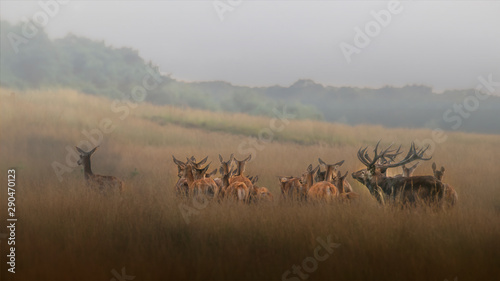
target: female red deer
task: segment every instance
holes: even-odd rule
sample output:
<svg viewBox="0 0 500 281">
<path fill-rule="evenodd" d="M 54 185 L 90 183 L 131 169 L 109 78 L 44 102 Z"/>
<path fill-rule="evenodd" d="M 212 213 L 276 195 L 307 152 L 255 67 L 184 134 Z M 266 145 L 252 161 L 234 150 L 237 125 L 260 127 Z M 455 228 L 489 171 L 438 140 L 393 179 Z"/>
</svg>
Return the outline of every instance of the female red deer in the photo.
<svg viewBox="0 0 500 281">
<path fill-rule="evenodd" d="M 89 152 L 84 151 L 78 147 L 75 148 L 80 154 L 80 158 L 77 162 L 78 165 L 84 165 L 84 174 L 87 185 L 91 186 L 92 188 L 96 188 L 102 191 L 106 192 L 110 189 L 117 189 L 121 192 L 123 192 L 124 182 L 113 176 L 109 176 L 97 175 L 93 174 L 91 167 L 91 163 L 90 159 L 92 155 L 96 150 L 100 146 L 97 146 Z"/>
<path fill-rule="evenodd" d="M 269 190 L 265 187 L 259 187 L 255 184 L 258 180 L 258 176 L 256 176 L 252 178 L 253 190 L 250 192 L 249 197 L 249 202 L 257 203 L 262 202 L 271 202 L 274 200 L 272 195 Z"/>
<path fill-rule="evenodd" d="M 458 201 L 458 195 L 453 186 L 449 185 L 451 184 L 444 183 L 445 189 L 444 197 L 444 201 L 450 206 L 454 206 Z M 432 166 L 434 177 L 438 180 L 442 182 L 443 176 L 444 176 L 445 168 L 442 166 L 440 170 L 437 170 L 436 163 L 433 163 Z"/>
<path fill-rule="evenodd" d="M 253 185 L 249 179 L 244 175 L 246 163 L 251 160 L 251 155 L 250 155 L 245 159 L 240 161 L 236 159 L 233 160 L 237 163 L 237 166 L 236 175 L 230 178 L 230 183 L 240 182 L 244 183 L 249 190 L 253 189 Z"/>
<path fill-rule="evenodd" d="M 282 196 L 284 199 L 295 200 L 304 200 L 307 194 L 308 193 L 304 190 L 303 185 L 300 178 L 289 176 L 291 177 L 279 177 L 279 179 L 281 186 L 281 192 Z"/>
<path fill-rule="evenodd" d="M 221 198 L 226 199 L 230 199 L 235 200 L 238 202 L 244 203 L 248 202 L 249 197 L 249 193 L 250 191 L 246 184 L 243 182 L 236 181 L 232 183 L 230 183 L 230 178 L 233 171 L 229 171 L 228 173 L 223 175 L 223 183 L 222 194 Z"/>
<path fill-rule="evenodd" d="M 183 197 L 184 197 L 188 196 L 189 190 L 189 186 L 187 182 L 187 180 L 184 176 L 187 163 L 188 164 L 189 164 L 196 168 L 198 168 L 206 162 L 208 158 L 208 156 L 199 162 L 197 163 L 195 158 L 193 155 L 191 158 L 187 158 L 187 159 L 186 163 L 183 162 L 177 159 L 172 154 L 173 160 L 173 162 L 177 165 L 178 169 L 178 180 L 175 186 L 175 190 L 177 195 Z"/>
<path fill-rule="evenodd" d="M 338 188 L 339 192 L 339 197 L 344 200 L 350 200 L 358 198 L 360 196 L 355 192 L 351 191 L 347 191 L 345 188 L 345 183 L 347 183 L 346 178 L 348 174 L 348 172 L 346 172 L 344 176 L 342 176 L 340 171 L 338 171 L 337 175 L 333 182 L 336 187 Z"/>
<path fill-rule="evenodd" d="M 213 179 L 205 177 L 205 174 L 211 164 L 209 164 L 203 168 L 196 168 L 190 163 L 185 166 L 184 172 L 184 177 L 188 185 L 189 189 L 188 195 L 193 196 L 197 194 L 204 194 L 209 196 L 213 198 L 217 197 L 219 192 L 219 187 L 215 183 Z"/>
<path fill-rule="evenodd" d="M 401 198 L 403 203 L 414 203 L 419 200 L 430 202 L 434 200 L 441 201 L 444 194 L 444 185 L 438 180 L 431 176 L 394 177 L 387 177 L 384 172 L 389 168 L 393 168 L 407 164 L 416 160 L 428 160 L 431 158 L 424 158 L 424 153 L 428 148 L 417 150 L 413 142 L 405 158 L 397 163 L 377 164 L 382 157 L 388 152 L 391 146 L 381 152 L 378 152 L 379 141 L 374 150 L 374 155 L 373 160 L 366 151 L 369 148 L 359 149 L 357 157 L 367 168 L 359 171 L 352 174 L 353 178 L 359 181 L 367 187 L 372 195 L 376 197 L 379 202 L 384 203 L 384 194 L 389 196 L 394 199 Z"/>
<path fill-rule="evenodd" d="M 320 181 L 319 179 L 318 182 L 325 181 L 333 183 L 334 180 L 336 180 L 337 173 L 339 168 L 344 162 L 344 160 L 334 164 L 327 164 L 320 158 L 318 158 L 319 163 L 325 167 L 325 174 Z M 351 186 L 348 181 L 344 178 L 345 182 L 343 183 L 345 191 L 347 192 L 351 192 L 353 191 Z"/>
</svg>

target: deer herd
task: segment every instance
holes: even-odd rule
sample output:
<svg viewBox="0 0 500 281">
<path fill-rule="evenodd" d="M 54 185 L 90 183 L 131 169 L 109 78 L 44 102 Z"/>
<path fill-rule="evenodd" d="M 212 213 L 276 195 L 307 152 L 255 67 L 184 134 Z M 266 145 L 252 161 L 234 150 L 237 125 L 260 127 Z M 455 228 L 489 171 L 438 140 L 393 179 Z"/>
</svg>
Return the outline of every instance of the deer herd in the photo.
<svg viewBox="0 0 500 281">
<path fill-rule="evenodd" d="M 427 204 L 444 204 L 450 206 L 457 204 L 458 196 L 453 186 L 443 183 L 444 167 L 438 170 L 436 164 L 432 164 L 433 176 L 412 176 L 420 162 L 407 166 L 412 162 L 431 160 L 423 156 L 428 148 L 417 149 L 413 142 L 405 157 L 397 161 L 398 156 L 402 153 L 400 145 L 398 149 L 391 149 L 392 145 L 384 149 L 379 149 L 380 141 L 374 148 L 372 157 L 368 152 L 368 147 L 358 149 L 357 158 L 366 168 L 353 173 L 352 178 L 364 185 L 375 199 L 382 204 L 399 202 L 411 206 L 421 202 Z M 245 172 L 246 166 L 251 159 L 251 155 L 242 160 L 238 160 L 231 154 L 227 161 L 219 154 L 220 167 L 208 173 L 210 164 L 206 164 L 208 157 L 198 162 L 195 157 L 186 158 L 186 161 L 182 161 L 173 156 L 173 161 L 177 167 L 177 174 L 178 178 L 175 188 L 176 195 L 183 198 L 187 198 L 202 195 L 219 202 L 229 200 L 247 204 L 252 203 L 275 201 L 272 193 L 265 187 L 257 185 L 258 176 L 247 176 Z M 301 176 L 278 177 L 281 190 L 281 197 L 284 201 L 317 202 L 349 202 L 358 198 L 359 194 L 355 192 L 347 179 L 348 172 L 342 173 L 339 168 L 344 164 L 344 160 L 333 164 L 328 164 L 319 158 L 319 163 L 315 168 L 311 163 Z M 123 192 L 124 183 L 116 177 L 96 175 L 92 172 L 90 158 L 98 146 L 88 152 L 76 147 L 80 154 L 79 165 L 83 165 L 86 183 L 91 187 L 103 191 L 114 189 Z M 403 172 L 394 176 L 387 176 L 387 169 L 401 167 Z M 221 177 L 215 177 L 218 171 Z"/>
</svg>

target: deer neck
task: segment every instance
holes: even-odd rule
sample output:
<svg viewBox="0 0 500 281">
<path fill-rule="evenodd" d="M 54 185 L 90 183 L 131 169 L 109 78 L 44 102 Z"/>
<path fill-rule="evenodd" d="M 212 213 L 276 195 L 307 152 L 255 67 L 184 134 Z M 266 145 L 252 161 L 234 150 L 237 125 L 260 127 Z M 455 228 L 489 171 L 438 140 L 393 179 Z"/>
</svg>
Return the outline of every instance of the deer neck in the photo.
<svg viewBox="0 0 500 281">
<path fill-rule="evenodd" d="M 191 167 L 186 167 L 185 174 L 184 176 L 189 186 L 191 186 L 193 184 L 194 180 L 194 175 L 193 175 Z"/>
<path fill-rule="evenodd" d="M 90 157 L 85 157 L 83 162 L 84 170 L 85 179 L 89 179 L 93 174 L 91 167 L 91 164 Z"/>
<path fill-rule="evenodd" d="M 343 193 L 345 192 L 344 189 L 344 180 L 343 178 L 339 178 L 338 180 L 337 187 L 339 191 L 339 193 Z"/>
<path fill-rule="evenodd" d="M 329 182 L 332 181 L 333 177 L 334 167 L 332 166 L 327 166 L 327 170 L 326 170 L 324 182 L 325 181 Z"/>
</svg>

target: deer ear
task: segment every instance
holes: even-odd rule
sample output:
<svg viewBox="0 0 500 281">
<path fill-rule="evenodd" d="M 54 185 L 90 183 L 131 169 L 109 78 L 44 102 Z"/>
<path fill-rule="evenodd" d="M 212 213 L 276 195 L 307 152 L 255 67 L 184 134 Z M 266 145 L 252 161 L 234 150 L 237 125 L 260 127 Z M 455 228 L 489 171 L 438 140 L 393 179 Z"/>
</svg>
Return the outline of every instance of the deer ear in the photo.
<svg viewBox="0 0 500 281">
<path fill-rule="evenodd" d="M 231 154 L 230 157 L 229 161 L 232 162 L 234 158 L 234 154 Z"/>
<path fill-rule="evenodd" d="M 311 164 L 307 167 L 307 171 L 310 172 L 312 171 L 312 164 Z"/>
<path fill-rule="evenodd" d="M 91 155 L 100 147 L 98 146 L 97 146 L 89 152 L 89 155 Z"/>
<path fill-rule="evenodd" d="M 206 163 L 207 159 L 208 161 L 208 156 L 204 158 L 204 159 L 197 163 L 197 165 L 201 165 L 205 163 Z"/>
<path fill-rule="evenodd" d="M 340 178 L 341 176 L 341 172 L 339 170 L 337 173 L 337 177 Z"/>
<path fill-rule="evenodd" d="M 326 163 L 320 158 L 318 158 L 318 162 L 322 165 L 326 165 Z"/>
<path fill-rule="evenodd" d="M 346 178 L 347 174 L 348 176 L 349 171 L 346 171 L 345 175 L 341 178 Z"/>
<path fill-rule="evenodd" d="M 223 163 L 223 159 L 221 155 L 219 153 L 219 159 L 221 163 Z"/>
<path fill-rule="evenodd" d="M 251 160 L 252 158 L 252 154 L 251 154 L 244 160 L 242 161 L 247 162 Z"/>
<path fill-rule="evenodd" d="M 432 167 L 432 168 L 435 173 L 436 169 L 436 164 L 437 163 L 433 162 Z"/>
<path fill-rule="evenodd" d="M 81 149 L 80 148 L 75 146 L 76 150 L 80 153 L 82 154 L 86 154 L 86 152 Z"/>
<path fill-rule="evenodd" d="M 443 165 L 441 168 L 441 172 L 444 173 L 445 171 L 445 169 Z"/>
<path fill-rule="evenodd" d="M 319 169 L 319 165 L 311 172 L 314 174 L 316 174 Z"/>
<path fill-rule="evenodd" d="M 333 165 L 337 167 L 338 167 L 342 166 L 345 161 L 346 160 L 343 160 L 335 164 Z"/>
</svg>

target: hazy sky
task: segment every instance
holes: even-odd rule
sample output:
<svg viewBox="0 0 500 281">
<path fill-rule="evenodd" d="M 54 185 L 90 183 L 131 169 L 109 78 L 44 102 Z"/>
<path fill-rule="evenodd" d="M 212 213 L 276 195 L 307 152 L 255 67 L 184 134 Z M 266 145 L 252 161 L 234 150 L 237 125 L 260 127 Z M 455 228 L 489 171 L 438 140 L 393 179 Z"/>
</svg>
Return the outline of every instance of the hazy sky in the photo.
<svg viewBox="0 0 500 281">
<path fill-rule="evenodd" d="M 234 84 L 262 86 L 278 84 L 286 86 L 301 78 L 308 78 L 327 85 L 342 86 L 347 85 L 377 87 L 385 85 L 424 84 L 440 90 L 447 88 L 468 88 L 476 86 L 478 76 L 492 74 L 495 81 L 500 80 L 500 2 L 451 2 L 400 2 L 399 13 L 393 12 L 389 24 L 373 24 L 373 13 L 388 9 L 388 2 L 336 1 L 241 1 L 173 1 L 72 1 L 64 5 L 48 22 L 46 30 L 53 39 L 71 33 L 99 40 L 116 47 L 128 46 L 139 50 L 141 56 L 159 65 L 162 72 L 171 73 L 172 77 L 183 80 L 224 80 Z M 1 18 L 14 23 L 30 17 L 43 10 L 37 1 L 1 1 Z M 373 33 L 367 46 L 355 45 L 356 27 L 364 30 L 368 26 Z M 342 42 L 357 48 L 357 53 L 352 54 L 349 64 L 340 47 Z M 215 6 L 233 9 L 218 13 Z"/>
</svg>

